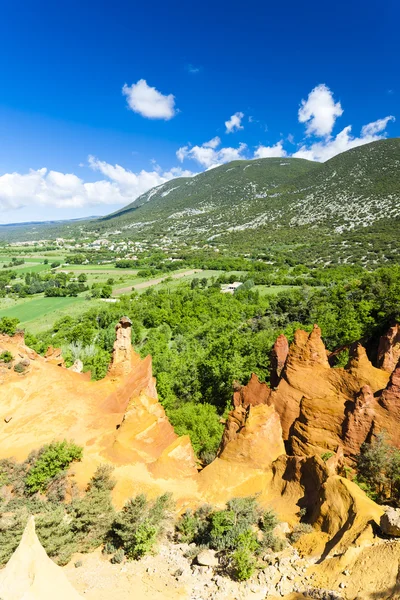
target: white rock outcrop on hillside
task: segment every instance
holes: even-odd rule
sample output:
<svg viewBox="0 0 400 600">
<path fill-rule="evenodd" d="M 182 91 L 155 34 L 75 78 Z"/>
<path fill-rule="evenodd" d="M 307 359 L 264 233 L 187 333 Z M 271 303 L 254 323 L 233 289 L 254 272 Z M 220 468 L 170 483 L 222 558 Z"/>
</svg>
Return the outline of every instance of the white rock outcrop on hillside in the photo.
<svg viewBox="0 0 400 600">
<path fill-rule="evenodd" d="M 0 599 L 8 600 L 82 600 L 82 596 L 77 593 L 69 582 L 62 569 L 49 558 L 36 535 L 34 518 L 32 515 L 27 524 L 19 545 L 7 564 L 4 570 L 0 572 Z"/>
</svg>

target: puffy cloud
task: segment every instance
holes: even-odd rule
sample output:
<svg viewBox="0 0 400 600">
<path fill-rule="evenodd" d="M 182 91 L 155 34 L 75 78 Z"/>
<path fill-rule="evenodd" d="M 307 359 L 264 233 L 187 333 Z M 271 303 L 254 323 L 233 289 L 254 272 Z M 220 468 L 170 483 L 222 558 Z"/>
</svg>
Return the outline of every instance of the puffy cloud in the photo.
<svg viewBox="0 0 400 600">
<path fill-rule="evenodd" d="M 286 157 L 287 153 L 283 147 L 283 141 L 281 140 L 273 146 L 267 146 L 259 145 L 254 154 L 254 158 L 282 157 Z"/>
<path fill-rule="evenodd" d="M 136 83 L 129 86 L 125 83 L 121 91 L 127 98 L 128 105 L 132 111 L 150 119 L 161 119 L 168 120 L 176 115 L 175 102 L 175 98 L 172 94 L 164 95 L 154 87 L 150 87 L 143 78 Z"/>
<path fill-rule="evenodd" d="M 241 124 L 241 120 L 243 119 L 244 115 L 244 113 L 240 112 L 236 112 L 235 114 L 231 116 L 229 120 L 225 122 L 226 132 L 227 133 L 232 133 L 239 130 L 244 129 L 244 128 Z"/>
<path fill-rule="evenodd" d="M 67 174 L 46 169 L 31 170 L 24 174 L 14 172 L 0 176 L 0 211 L 12 210 L 34 205 L 39 207 L 80 208 L 87 206 L 104 205 L 127 204 L 135 200 L 138 196 L 152 188 L 177 177 L 194 175 L 191 171 L 183 170 L 178 167 L 162 173 L 157 167 L 152 171 L 142 171 L 135 173 L 118 165 L 111 165 L 90 155 L 89 164 L 92 169 L 99 172 L 107 178 L 92 182 L 85 182 L 74 174 Z"/>
<path fill-rule="evenodd" d="M 338 154 L 346 151 L 352 148 L 385 138 L 387 136 L 385 129 L 388 123 L 395 120 L 393 116 L 389 116 L 367 124 L 362 127 L 360 137 L 355 137 L 351 134 L 352 126 L 347 126 L 334 137 L 327 138 L 323 141 L 314 143 L 309 146 L 304 145 L 296 152 L 292 156 L 294 157 L 303 158 L 315 161 L 324 162 L 329 159 Z"/>
<path fill-rule="evenodd" d="M 200 164 L 207 169 L 215 167 L 227 162 L 240 159 L 244 159 L 244 153 L 247 147 L 244 143 L 239 144 L 238 148 L 226 147 L 217 149 L 221 142 L 220 137 L 216 137 L 211 140 L 202 144 L 201 146 L 197 145 L 191 147 L 187 145 L 178 149 L 176 155 L 182 163 L 185 158 L 195 160 Z"/>
<path fill-rule="evenodd" d="M 313 89 L 309 94 L 307 100 L 302 100 L 298 113 L 298 120 L 302 123 L 306 123 L 306 131 L 308 135 L 316 135 L 320 137 L 330 136 L 337 117 L 341 116 L 343 112 L 340 102 L 334 103 L 333 94 L 329 88 L 324 84 L 320 84 Z"/>
</svg>

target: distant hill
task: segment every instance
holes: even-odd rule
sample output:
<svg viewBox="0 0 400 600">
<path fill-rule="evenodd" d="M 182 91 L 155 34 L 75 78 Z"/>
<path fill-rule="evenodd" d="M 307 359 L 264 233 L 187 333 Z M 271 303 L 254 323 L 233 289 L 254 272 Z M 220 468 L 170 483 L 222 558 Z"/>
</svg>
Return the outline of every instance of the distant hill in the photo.
<svg viewBox="0 0 400 600">
<path fill-rule="evenodd" d="M 147 230 L 162 229 L 163 234 L 186 235 L 190 228 L 190 237 L 223 235 L 227 231 L 256 230 L 266 225 L 272 228 L 327 225 L 338 231 L 369 225 L 380 219 L 400 216 L 400 139 L 390 139 L 355 148 L 337 156 L 323 164 L 292 158 L 279 159 L 269 158 L 250 161 L 235 161 L 205 172 L 192 178 L 179 178 L 154 188 L 123 209 L 99 220 L 98 226 L 107 228 L 115 226 L 126 229 Z"/>
<path fill-rule="evenodd" d="M 398 250 L 400 207 L 400 138 L 374 142 L 348 151 L 336 156 L 325 163 L 319 163 L 293 158 L 269 158 L 246 161 L 235 161 L 207 171 L 191 178 L 178 178 L 150 190 L 122 209 L 110 215 L 76 226 L 94 234 L 145 239 L 156 242 L 161 239 L 188 244 L 210 244 L 237 252 L 265 251 L 274 253 L 278 249 L 290 253 L 296 247 L 295 260 L 309 259 L 311 255 L 321 262 L 329 262 L 331 253 L 351 262 L 356 255 L 361 260 L 364 250 L 374 262 L 374 252 L 378 262 L 392 259 Z M 355 252 L 347 252 L 349 244 Z"/>
</svg>

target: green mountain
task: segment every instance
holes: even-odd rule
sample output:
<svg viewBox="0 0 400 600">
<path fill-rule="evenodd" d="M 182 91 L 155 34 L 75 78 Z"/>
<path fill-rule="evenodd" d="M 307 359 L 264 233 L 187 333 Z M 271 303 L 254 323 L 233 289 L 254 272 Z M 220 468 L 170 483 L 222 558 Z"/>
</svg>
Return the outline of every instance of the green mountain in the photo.
<svg viewBox="0 0 400 600">
<path fill-rule="evenodd" d="M 125 235 L 137 238 L 156 239 L 165 238 L 193 243 L 209 243 L 239 251 L 258 249 L 272 250 L 278 246 L 303 248 L 305 257 L 310 251 L 322 261 L 329 261 L 329 252 L 345 256 L 348 243 L 357 248 L 357 237 L 361 236 L 361 244 L 372 260 L 375 251 L 380 257 L 383 246 L 391 252 L 397 253 L 398 221 L 400 214 L 400 139 L 388 139 L 355 148 L 339 155 L 322 164 L 293 158 L 269 158 L 250 161 L 236 161 L 210 170 L 191 178 L 179 178 L 150 190 L 122 210 L 92 223 L 91 227 L 102 233 Z"/>
<path fill-rule="evenodd" d="M 89 222 L 68 225 L 68 234 L 75 227 L 77 232 L 114 237 L 128 237 L 156 244 L 201 246 L 205 244 L 236 253 L 262 253 L 276 256 L 277 252 L 296 261 L 327 263 L 339 261 L 344 262 L 379 263 L 398 259 L 400 204 L 400 138 L 374 142 L 345 152 L 322 164 L 295 158 L 271 158 L 232 162 L 210 170 L 190 178 L 178 178 L 152 189 L 118 212 Z M 41 230 L 36 224 L 35 235 Z"/>
</svg>

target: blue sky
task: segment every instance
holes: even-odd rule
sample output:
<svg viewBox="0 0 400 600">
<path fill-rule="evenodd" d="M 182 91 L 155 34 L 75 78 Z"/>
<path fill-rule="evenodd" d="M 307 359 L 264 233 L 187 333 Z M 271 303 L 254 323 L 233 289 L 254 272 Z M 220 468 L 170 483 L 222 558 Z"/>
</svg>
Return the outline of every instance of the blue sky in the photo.
<svg viewBox="0 0 400 600">
<path fill-rule="evenodd" d="M 86 215 L 105 214 L 131 201 L 145 190 L 176 175 L 196 173 L 234 158 L 295 155 L 316 160 L 325 160 L 336 153 L 376 138 L 400 136 L 399 112 L 400 82 L 398 28 L 400 9 L 398 1 L 339 0 L 329 5 L 316 1 L 273 3 L 262 1 L 140 3 L 127 1 L 71 0 L 62 4 L 51 1 L 22 0 L 3 4 L 0 33 L 0 222 L 80 217 Z"/>
</svg>

